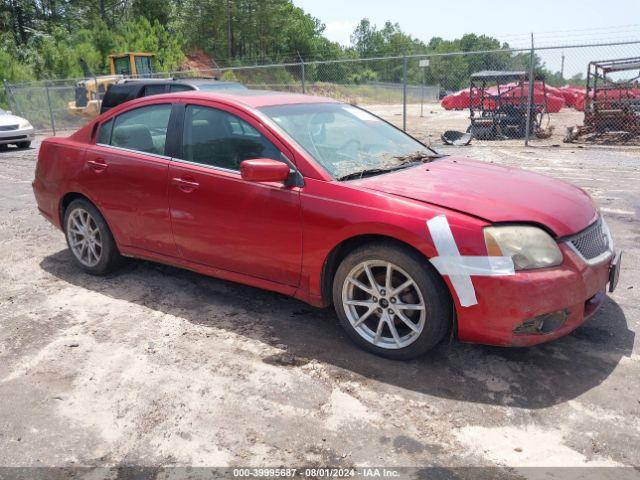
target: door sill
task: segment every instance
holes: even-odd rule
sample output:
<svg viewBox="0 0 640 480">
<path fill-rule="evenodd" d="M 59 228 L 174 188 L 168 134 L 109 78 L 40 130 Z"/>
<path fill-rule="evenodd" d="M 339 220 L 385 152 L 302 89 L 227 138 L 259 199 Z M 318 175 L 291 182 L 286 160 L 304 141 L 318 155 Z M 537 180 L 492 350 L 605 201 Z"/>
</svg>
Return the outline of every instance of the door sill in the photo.
<svg viewBox="0 0 640 480">
<path fill-rule="evenodd" d="M 295 296 L 298 286 L 287 285 L 257 277 L 227 270 L 212 267 L 199 263 L 186 260 L 182 258 L 165 255 L 134 247 L 122 247 L 119 252 L 126 257 L 143 259 L 184 269 L 212 277 L 280 293 L 290 296 Z"/>
</svg>

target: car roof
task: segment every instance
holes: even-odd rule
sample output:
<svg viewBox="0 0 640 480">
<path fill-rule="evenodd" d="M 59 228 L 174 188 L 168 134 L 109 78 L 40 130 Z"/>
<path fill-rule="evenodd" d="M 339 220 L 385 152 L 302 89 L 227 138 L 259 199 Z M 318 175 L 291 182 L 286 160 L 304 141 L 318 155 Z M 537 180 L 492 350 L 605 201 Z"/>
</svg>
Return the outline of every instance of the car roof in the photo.
<svg viewBox="0 0 640 480">
<path fill-rule="evenodd" d="M 239 82 L 223 81 L 212 78 L 207 79 L 201 78 L 196 79 L 176 78 L 128 78 L 116 83 L 118 85 L 130 85 L 130 86 L 166 84 L 182 84 L 194 86 L 215 84 L 216 85 L 242 85 Z"/>
<path fill-rule="evenodd" d="M 172 98 L 185 100 L 194 99 L 205 99 L 218 100 L 224 102 L 238 103 L 253 108 L 258 108 L 270 106 L 294 104 L 323 103 L 340 103 L 333 99 L 325 97 L 284 92 L 261 90 L 248 90 L 193 91 L 189 91 L 159 95 L 144 98 L 154 98 L 163 97 L 168 99 Z"/>
<path fill-rule="evenodd" d="M 117 85 L 144 85 L 148 84 L 169 83 L 175 83 L 175 79 L 171 78 L 125 78 L 114 84 Z"/>
<path fill-rule="evenodd" d="M 207 79 L 202 78 L 196 79 L 186 79 L 176 79 L 171 83 L 175 83 L 186 84 L 195 86 L 212 84 L 221 85 L 242 85 L 238 82 L 218 80 L 213 78 Z"/>
</svg>

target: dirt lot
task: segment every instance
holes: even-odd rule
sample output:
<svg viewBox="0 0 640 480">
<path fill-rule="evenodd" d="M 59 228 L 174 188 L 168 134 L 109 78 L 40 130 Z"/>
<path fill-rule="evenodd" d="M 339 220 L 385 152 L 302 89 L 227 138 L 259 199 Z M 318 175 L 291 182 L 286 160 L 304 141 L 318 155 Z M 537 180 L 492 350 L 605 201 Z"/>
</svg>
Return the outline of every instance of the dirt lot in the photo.
<svg viewBox="0 0 640 480">
<path fill-rule="evenodd" d="M 367 466 L 509 466 L 504 477 L 543 477 L 542 473 L 526 466 L 640 466 L 640 301 L 640 156 L 637 151 L 605 151 L 601 149 L 515 148 L 499 144 L 489 147 L 468 147 L 454 152 L 536 171 L 567 180 L 586 189 L 598 202 L 612 229 L 618 247 L 626 250 L 619 288 L 594 318 L 569 336 L 546 345 L 522 349 L 505 349 L 453 343 L 440 345 L 432 354 L 413 362 L 391 362 L 355 349 L 338 327 L 332 311 L 317 310 L 284 296 L 136 260 L 109 278 L 92 278 L 73 267 L 63 236 L 38 215 L 30 187 L 37 149 L 0 152 L 0 466 L 194 465 L 199 466 Z M 593 472 L 593 478 L 636 478 L 638 471 L 610 469 Z M 421 134 L 421 125 L 412 125 L 414 133 Z"/>
</svg>

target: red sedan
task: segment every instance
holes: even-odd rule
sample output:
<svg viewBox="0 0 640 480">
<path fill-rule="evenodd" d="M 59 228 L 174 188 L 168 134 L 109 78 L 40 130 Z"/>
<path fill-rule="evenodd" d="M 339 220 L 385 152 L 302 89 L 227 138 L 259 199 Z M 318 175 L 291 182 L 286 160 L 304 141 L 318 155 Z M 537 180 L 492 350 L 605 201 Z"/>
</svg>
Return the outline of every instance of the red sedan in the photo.
<svg viewBox="0 0 640 480">
<path fill-rule="evenodd" d="M 620 263 L 605 222 L 586 192 L 555 179 L 512 168 L 436 154 L 422 143 L 362 109 L 325 98 L 248 90 L 210 93 L 182 93 L 155 96 L 128 102 L 102 115 L 69 137 L 46 139 L 40 149 L 33 187 L 40 212 L 64 232 L 75 262 L 84 271 L 98 275 L 112 271 L 128 256 L 175 265 L 209 275 L 288 294 L 318 307 L 333 304 L 343 327 L 355 342 L 378 355 L 406 360 L 426 352 L 451 331 L 463 341 L 499 345 L 531 345 L 557 338 L 580 326 L 604 300 L 606 287 L 615 288 Z"/>
</svg>

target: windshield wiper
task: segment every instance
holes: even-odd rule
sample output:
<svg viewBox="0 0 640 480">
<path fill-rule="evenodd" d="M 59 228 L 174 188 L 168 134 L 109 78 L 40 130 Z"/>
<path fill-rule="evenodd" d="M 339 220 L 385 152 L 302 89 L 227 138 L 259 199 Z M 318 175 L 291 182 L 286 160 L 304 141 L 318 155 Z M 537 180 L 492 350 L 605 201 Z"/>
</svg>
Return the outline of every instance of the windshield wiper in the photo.
<svg viewBox="0 0 640 480">
<path fill-rule="evenodd" d="M 390 157 L 397 161 L 397 163 L 388 167 L 378 167 L 351 173 L 338 177 L 337 180 L 350 180 L 357 178 L 369 177 L 374 175 L 378 175 L 382 173 L 392 172 L 395 170 L 401 170 L 405 168 L 424 163 L 428 163 L 443 157 L 449 156 L 434 152 L 416 151 L 418 152 L 409 153 L 405 155 L 398 155 Z"/>
<path fill-rule="evenodd" d="M 352 179 L 357 179 L 389 172 L 402 169 L 420 164 L 427 163 L 439 158 L 446 157 L 447 155 L 417 151 L 413 153 L 401 156 L 391 157 L 400 163 L 384 168 L 378 167 L 350 173 L 337 178 L 340 181 Z"/>
<path fill-rule="evenodd" d="M 384 168 L 377 168 L 367 169 L 350 173 L 337 178 L 337 180 L 341 181 L 346 180 L 364 178 L 362 177 L 372 176 L 402 169 L 421 163 L 421 162 L 410 161 L 412 162 L 406 162 L 392 167 Z"/>
<path fill-rule="evenodd" d="M 392 158 L 405 162 L 418 162 L 427 163 L 434 160 L 448 156 L 448 155 L 441 154 L 433 152 L 428 152 L 418 151 L 405 155 L 399 156 L 395 156 Z"/>
</svg>

